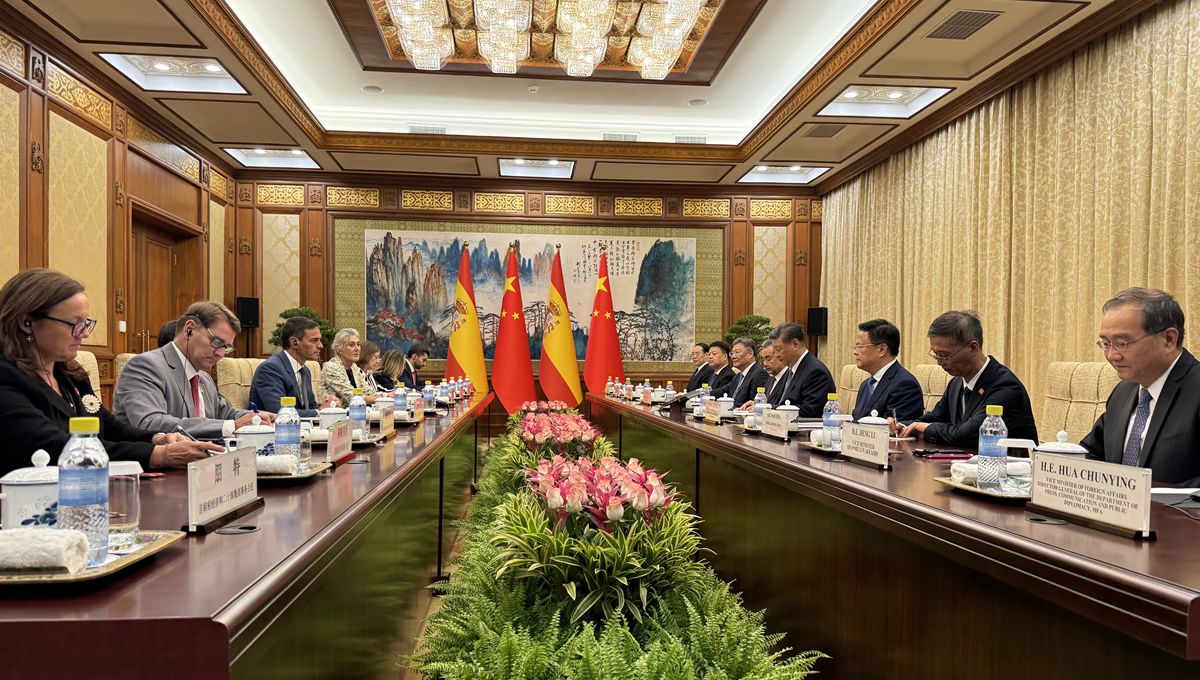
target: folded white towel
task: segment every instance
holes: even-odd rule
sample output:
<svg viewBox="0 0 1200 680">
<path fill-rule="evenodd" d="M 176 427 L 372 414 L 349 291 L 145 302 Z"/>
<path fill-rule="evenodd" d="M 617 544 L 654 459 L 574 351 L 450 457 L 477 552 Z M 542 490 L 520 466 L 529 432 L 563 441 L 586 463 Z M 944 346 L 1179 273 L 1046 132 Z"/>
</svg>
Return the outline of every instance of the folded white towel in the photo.
<svg viewBox="0 0 1200 680">
<path fill-rule="evenodd" d="M 80 531 L 44 527 L 40 528 L 16 528 L 0 530 L 0 571 L 41 569 L 56 570 L 66 569 L 70 573 L 75 573 L 87 567 L 88 542 L 84 533 Z"/>
<path fill-rule="evenodd" d="M 951 467 L 951 477 L 954 482 L 962 484 L 976 484 L 978 465 L 973 462 L 954 462 Z M 1007 466 L 1007 472 L 1010 477 L 1030 479 L 1031 475 L 1031 463 L 1027 460 L 1019 460 L 1009 459 Z M 977 460 L 975 456 L 971 461 Z"/>
<path fill-rule="evenodd" d="M 269 456 L 257 456 L 256 459 L 258 473 L 267 474 L 291 474 L 295 473 L 298 462 L 298 458 L 293 455 L 273 455 Z"/>
</svg>

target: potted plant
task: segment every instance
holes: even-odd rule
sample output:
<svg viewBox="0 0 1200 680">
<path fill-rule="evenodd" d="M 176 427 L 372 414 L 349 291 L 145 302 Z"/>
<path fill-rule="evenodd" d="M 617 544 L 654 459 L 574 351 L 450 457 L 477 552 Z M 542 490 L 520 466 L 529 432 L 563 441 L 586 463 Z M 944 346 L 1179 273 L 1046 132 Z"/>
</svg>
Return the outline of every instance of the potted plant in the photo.
<svg viewBox="0 0 1200 680">
<path fill-rule="evenodd" d="M 296 316 L 304 316 L 317 322 L 320 327 L 322 342 L 325 348 L 322 353 L 323 358 L 330 347 L 336 332 L 335 328 L 314 309 L 307 307 L 297 307 L 282 311 L 279 316 L 281 320 L 277 324 L 269 339 L 270 344 L 282 348 L 281 333 L 282 327 L 286 320 Z"/>
</svg>

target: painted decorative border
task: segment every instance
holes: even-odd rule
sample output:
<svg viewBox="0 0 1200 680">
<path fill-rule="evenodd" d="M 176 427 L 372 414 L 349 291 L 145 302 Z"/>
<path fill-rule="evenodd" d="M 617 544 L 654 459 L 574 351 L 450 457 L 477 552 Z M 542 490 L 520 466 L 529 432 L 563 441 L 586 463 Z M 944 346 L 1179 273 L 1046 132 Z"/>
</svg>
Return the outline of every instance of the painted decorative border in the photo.
<svg viewBox="0 0 1200 680">
<path fill-rule="evenodd" d="M 546 194 L 545 199 L 545 214 L 584 216 L 594 216 L 596 209 L 596 201 L 594 196 L 588 195 L 576 195 Z"/>
<path fill-rule="evenodd" d="M 730 201 L 727 199 L 709 199 L 683 198 L 683 215 L 686 217 L 711 217 L 728 218 L 730 215 Z"/>
<path fill-rule="evenodd" d="M 210 174 L 209 184 L 210 194 L 214 194 L 223 200 L 227 200 L 229 192 L 229 180 L 223 175 L 213 170 Z"/>
<path fill-rule="evenodd" d="M 811 217 L 813 221 L 818 221 L 822 220 L 823 214 L 823 205 L 821 199 L 816 199 L 812 201 Z"/>
<path fill-rule="evenodd" d="M 47 91 L 65 104 L 87 118 L 97 123 L 104 129 L 110 129 L 112 121 L 112 102 L 61 68 L 54 62 L 50 60 L 47 70 Z"/>
<path fill-rule="evenodd" d="M 791 220 L 793 215 L 793 201 L 790 199 L 750 199 L 750 219 L 784 219 Z"/>
<path fill-rule="evenodd" d="M 287 185 L 257 184 L 256 189 L 256 202 L 260 205 L 299 206 L 304 205 L 304 185 Z"/>
<path fill-rule="evenodd" d="M 25 72 L 25 45 L 6 33 L 0 30 L 0 66 L 6 68 L 19 76 L 23 77 Z"/>
<path fill-rule="evenodd" d="M 428 191 L 403 189 L 401 195 L 401 209 L 408 210 L 453 211 L 453 191 Z"/>
<path fill-rule="evenodd" d="M 326 187 L 326 206 L 333 207 L 380 208 L 380 190 L 376 188 L 334 187 Z"/>
<path fill-rule="evenodd" d="M 474 211 L 479 212 L 490 212 L 512 214 L 524 214 L 526 209 L 525 204 L 525 193 L 507 193 L 475 192 L 474 197 Z"/>
<path fill-rule="evenodd" d="M 149 127 L 142 123 L 135 117 L 130 116 L 128 121 L 129 127 L 127 139 L 152 157 L 194 181 L 200 182 L 201 177 L 199 160 Z"/>
<path fill-rule="evenodd" d="M 614 215 L 619 216 L 652 217 L 661 217 L 663 213 L 663 202 L 661 198 L 625 197 L 616 197 L 614 205 Z"/>
</svg>

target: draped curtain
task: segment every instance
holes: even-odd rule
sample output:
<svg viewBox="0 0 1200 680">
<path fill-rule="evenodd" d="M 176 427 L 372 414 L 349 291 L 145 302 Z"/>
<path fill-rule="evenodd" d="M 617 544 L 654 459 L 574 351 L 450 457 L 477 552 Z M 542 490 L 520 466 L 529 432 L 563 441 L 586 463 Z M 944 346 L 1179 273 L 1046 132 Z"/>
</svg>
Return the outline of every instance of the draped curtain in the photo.
<svg viewBox="0 0 1200 680">
<path fill-rule="evenodd" d="M 823 353 L 833 371 L 850 362 L 857 323 L 881 316 L 899 325 L 903 339 L 901 357 L 906 364 L 930 363 L 926 333 L 930 321 L 944 310 L 970 308 L 979 312 L 984 325 L 984 347 L 1023 379 L 1040 416 L 1050 361 L 1104 361 L 1096 345 L 1101 306 L 1114 292 L 1132 285 L 1164 288 L 1176 296 L 1189 316 L 1200 307 L 1200 0 L 1175 0 L 1147 12 L 1014 87 L 828 195 L 824 202 L 822 304 L 830 308 L 829 350 Z"/>
</svg>

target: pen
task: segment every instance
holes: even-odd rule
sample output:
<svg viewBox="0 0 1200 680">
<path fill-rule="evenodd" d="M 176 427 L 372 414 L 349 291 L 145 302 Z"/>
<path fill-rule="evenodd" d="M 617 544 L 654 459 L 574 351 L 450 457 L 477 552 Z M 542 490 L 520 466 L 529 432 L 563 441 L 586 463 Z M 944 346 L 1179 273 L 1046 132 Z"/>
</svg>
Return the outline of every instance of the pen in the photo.
<svg viewBox="0 0 1200 680">
<path fill-rule="evenodd" d="M 199 443 L 199 440 L 190 433 L 180 425 L 176 425 L 176 431 L 182 434 L 190 440 Z M 207 453 L 209 457 L 216 455 L 220 455 L 216 452 L 212 451 L 208 451 Z"/>
</svg>

